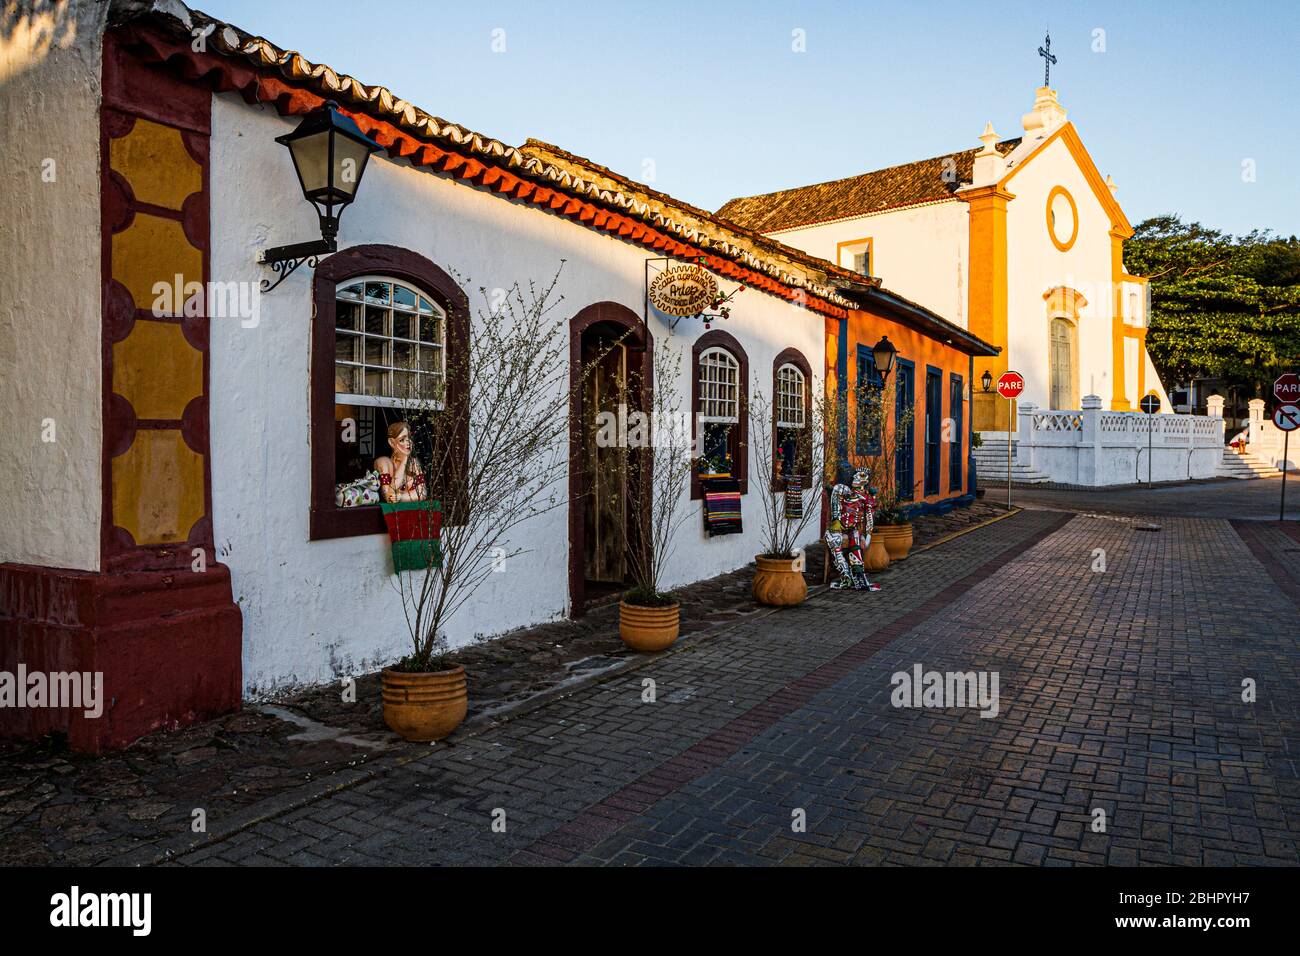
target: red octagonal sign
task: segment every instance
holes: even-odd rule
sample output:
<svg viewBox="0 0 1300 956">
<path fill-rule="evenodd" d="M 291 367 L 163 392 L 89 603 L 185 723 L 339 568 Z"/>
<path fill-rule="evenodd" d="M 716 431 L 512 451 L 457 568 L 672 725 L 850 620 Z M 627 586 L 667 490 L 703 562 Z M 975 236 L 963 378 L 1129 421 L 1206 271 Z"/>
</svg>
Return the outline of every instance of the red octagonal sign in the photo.
<svg viewBox="0 0 1300 956">
<path fill-rule="evenodd" d="M 1300 398 L 1300 376 L 1293 372 L 1288 372 L 1275 379 L 1274 388 L 1275 397 L 1280 403 L 1295 404 Z"/>
<path fill-rule="evenodd" d="M 1015 371 L 1007 371 L 1000 376 L 996 385 L 996 390 L 1001 397 L 1008 399 L 1017 398 L 1023 391 L 1025 383 L 1022 375 Z"/>
</svg>

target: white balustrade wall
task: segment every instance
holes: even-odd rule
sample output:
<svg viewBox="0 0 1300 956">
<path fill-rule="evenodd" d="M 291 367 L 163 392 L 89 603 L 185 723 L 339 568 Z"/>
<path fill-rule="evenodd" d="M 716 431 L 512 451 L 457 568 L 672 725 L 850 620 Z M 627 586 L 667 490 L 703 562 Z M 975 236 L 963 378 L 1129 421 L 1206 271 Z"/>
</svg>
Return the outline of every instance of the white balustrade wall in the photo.
<svg viewBox="0 0 1300 956">
<path fill-rule="evenodd" d="M 1081 410 L 1043 410 L 1028 402 L 1019 403 L 1016 461 L 1051 476 L 1053 482 L 1087 486 L 1130 484 L 1150 480 L 1158 482 L 1214 477 L 1218 472 L 1224 449 L 1224 422 L 1221 416 L 1214 416 L 1104 411 L 1099 395 L 1084 396 Z"/>
</svg>

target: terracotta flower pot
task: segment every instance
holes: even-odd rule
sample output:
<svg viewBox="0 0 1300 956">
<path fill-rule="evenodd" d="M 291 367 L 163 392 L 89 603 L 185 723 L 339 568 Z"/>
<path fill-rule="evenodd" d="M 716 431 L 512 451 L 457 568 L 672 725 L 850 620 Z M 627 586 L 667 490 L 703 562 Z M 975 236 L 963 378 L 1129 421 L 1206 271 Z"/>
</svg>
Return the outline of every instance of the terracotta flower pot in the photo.
<svg viewBox="0 0 1300 956">
<path fill-rule="evenodd" d="M 881 572 L 889 566 L 891 559 L 883 539 L 878 533 L 872 532 L 867 550 L 863 557 L 864 566 L 867 572 L 872 573 Z"/>
<path fill-rule="evenodd" d="M 877 525 L 873 532 L 873 538 L 879 536 L 882 540 L 891 560 L 896 561 L 903 560 L 908 554 L 913 542 L 913 531 L 910 523 L 895 525 Z"/>
<path fill-rule="evenodd" d="M 406 739 L 419 742 L 438 740 L 450 734 L 465 718 L 467 711 L 467 688 L 464 667 L 458 666 L 451 670 L 429 673 L 406 673 L 385 668 L 381 674 L 381 690 L 384 718 L 388 727 Z"/>
<path fill-rule="evenodd" d="M 671 646 L 679 636 L 680 622 L 679 615 L 680 605 L 675 603 L 670 605 L 653 607 L 630 604 L 620 600 L 620 636 L 628 647 L 640 652 L 654 652 L 663 650 Z"/>
<path fill-rule="evenodd" d="M 802 560 L 756 556 L 757 570 L 753 579 L 752 591 L 754 598 L 761 604 L 780 607 L 798 605 L 807 598 L 807 585 L 801 568 Z"/>
</svg>

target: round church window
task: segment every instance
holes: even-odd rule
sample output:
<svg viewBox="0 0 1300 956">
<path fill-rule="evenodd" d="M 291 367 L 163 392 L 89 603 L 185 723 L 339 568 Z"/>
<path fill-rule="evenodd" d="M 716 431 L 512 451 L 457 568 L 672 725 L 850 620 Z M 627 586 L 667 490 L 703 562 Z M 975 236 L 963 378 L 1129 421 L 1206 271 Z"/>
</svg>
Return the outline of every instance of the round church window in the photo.
<svg viewBox="0 0 1300 956">
<path fill-rule="evenodd" d="M 1069 250 L 1074 243 L 1078 233 L 1078 214 L 1074 199 L 1064 187 L 1058 186 L 1052 189 L 1049 195 L 1047 205 L 1047 222 L 1049 235 L 1057 249 L 1064 252 Z"/>
</svg>

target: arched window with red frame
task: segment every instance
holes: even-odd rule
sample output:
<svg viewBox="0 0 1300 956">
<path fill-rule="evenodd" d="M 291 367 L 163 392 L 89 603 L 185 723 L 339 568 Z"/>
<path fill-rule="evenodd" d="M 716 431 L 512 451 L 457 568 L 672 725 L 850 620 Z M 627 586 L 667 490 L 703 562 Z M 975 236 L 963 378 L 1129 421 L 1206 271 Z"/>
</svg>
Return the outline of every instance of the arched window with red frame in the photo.
<svg viewBox="0 0 1300 956">
<path fill-rule="evenodd" d="M 741 495 L 748 492 L 748 357 L 738 340 L 722 330 L 712 330 L 697 338 L 692 350 L 692 405 L 696 444 L 699 454 L 692 478 L 691 495 L 696 500 L 703 495 L 702 479 L 711 476 L 726 476 L 739 480 Z"/>
<path fill-rule="evenodd" d="M 813 383 L 811 367 L 805 356 L 797 349 L 787 348 L 775 357 L 773 364 L 772 408 L 773 480 L 780 481 L 790 477 L 800 477 L 806 488 L 810 480 L 813 441 L 812 430 L 812 391 Z"/>
<path fill-rule="evenodd" d="M 468 430 L 464 407 L 468 393 L 466 353 L 469 325 L 468 298 L 448 274 L 422 255 L 397 247 L 377 244 L 351 247 L 322 260 L 315 273 L 310 365 L 311 455 L 310 536 L 312 540 L 386 532 L 379 505 L 343 493 L 366 477 L 377 457 L 388 454 L 387 426 L 412 417 L 413 407 L 431 415 L 440 410 L 450 413 L 455 427 L 442 437 L 445 447 L 416 451 L 426 466 L 431 497 L 443 497 L 452 482 L 462 481 L 467 470 Z M 419 450 L 422 430 L 413 420 L 412 429 Z"/>
</svg>

